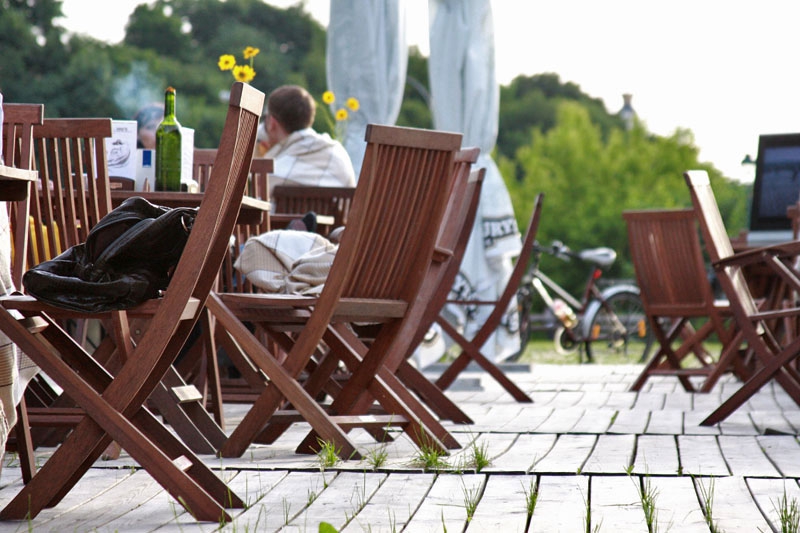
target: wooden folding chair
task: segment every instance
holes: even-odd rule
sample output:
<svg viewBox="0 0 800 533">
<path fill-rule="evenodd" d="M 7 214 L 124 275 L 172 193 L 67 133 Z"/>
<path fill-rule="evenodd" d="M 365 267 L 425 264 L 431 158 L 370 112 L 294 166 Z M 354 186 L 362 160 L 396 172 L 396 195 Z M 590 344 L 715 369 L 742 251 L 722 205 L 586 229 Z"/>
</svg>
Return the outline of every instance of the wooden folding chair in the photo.
<svg viewBox="0 0 800 533">
<path fill-rule="evenodd" d="M 721 286 L 728 298 L 736 324 L 749 348 L 753 351 L 760 365 L 736 392 L 729 397 L 703 421 L 700 425 L 712 425 L 724 419 L 744 403 L 771 379 L 776 379 L 794 401 L 800 404 L 800 376 L 791 363 L 800 355 L 800 338 L 781 335 L 779 329 L 787 319 L 795 323 L 800 313 L 800 309 L 793 300 L 771 308 L 760 309 L 752 295 L 742 271 L 746 267 L 761 264 L 765 265 L 793 291 L 800 291 L 800 274 L 794 267 L 797 256 L 800 252 L 800 242 L 796 241 L 734 253 L 723 222 L 707 173 L 703 171 L 687 171 L 684 176 L 690 191 L 694 209 L 700 223 L 705 249 L 714 268 Z"/>
<path fill-rule="evenodd" d="M 453 170 L 454 181 L 447 208 L 437 239 L 435 252 L 419 293 L 408 313 L 410 321 L 418 326 L 405 353 L 395 351 L 386 359 L 382 372 L 395 372 L 404 384 L 424 401 L 430 410 L 443 419 L 453 420 L 458 423 L 472 423 L 471 419 L 451 400 L 408 361 L 439 314 L 457 274 L 476 216 L 485 169 L 472 169 L 472 165 L 478 160 L 479 148 L 467 148 L 460 151 L 455 155 Z M 324 392 L 335 398 L 341 387 L 335 382 L 349 376 L 340 372 L 335 380 L 312 390 L 307 385 L 305 390 L 311 394 Z M 360 338 L 368 344 L 375 337 L 372 326 L 353 326 Z M 289 426 L 271 422 L 261 435 L 269 434 L 270 442 Z M 364 395 L 359 409 L 366 410 L 374 400 L 371 396 Z"/>
<path fill-rule="evenodd" d="M 23 104 L 3 103 L 2 145 L 3 160 L 6 165 L 26 170 L 33 169 L 33 127 L 43 124 L 44 106 L 40 104 Z M 33 187 L 29 185 L 25 185 L 23 198 L 9 205 L 9 219 L 12 235 L 11 280 L 17 290 L 21 287 L 21 277 L 26 268 L 26 261 L 28 246 L 27 232 L 29 216 L 29 196 Z M 6 449 L 18 452 L 23 480 L 26 484 L 31 479 L 36 470 L 33 441 L 31 437 L 26 398 L 23 395 L 16 407 L 17 421 L 13 429 L 13 437 L 6 442 Z"/>
<path fill-rule="evenodd" d="M 149 301 L 132 309 L 100 314 L 115 327 L 94 353 L 90 354 L 61 329 L 55 319 L 58 315 L 84 316 L 48 306 L 26 296 L 0 298 L 0 328 L 26 353 L 84 410 L 85 416 L 33 478 L 0 513 L 0 519 L 22 519 L 36 515 L 45 507 L 56 505 L 94 463 L 112 440 L 117 442 L 181 504 L 198 520 L 215 522 L 230 519 L 225 507 L 243 507 L 243 501 L 146 408 L 145 403 L 165 377 L 197 320 L 215 280 L 239 211 L 255 143 L 258 120 L 263 108 L 264 94 L 246 84 L 236 82 L 232 88 L 228 112 L 213 173 L 183 253 L 163 297 Z M 120 366 L 112 375 L 94 356 L 110 352 L 119 354 Z M 128 321 L 136 318 L 148 319 L 148 326 L 134 346 Z M 13 311 L 21 312 L 23 319 L 14 318 Z"/>
<path fill-rule="evenodd" d="M 319 215 L 325 215 L 333 218 L 333 224 L 320 226 L 317 231 L 324 235 L 329 234 L 330 230 L 347 225 L 350 210 L 355 191 L 355 187 L 315 187 L 291 185 L 278 185 L 273 188 L 271 196 L 275 206 L 275 218 L 285 218 L 285 215 L 295 215 L 299 217 L 311 211 Z"/>
<path fill-rule="evenodd" d="M 622 216 L 626 222 L 632 259 L 644 309 L 659 346 L 631 387 L 631 391 L 638 391 L 652 375 L 676 376 L 686 391 L 696 391 L 690 376 L 706 376 L 699 391 L 708 392 L 727 368 L 717 364 L 706 348 L 706 342 L 711 338 L 723 344 L 719 360 L 726 361 L 732 360 L 727 350 L 738 350 L 742 336 L 735 330 L 727 301 L 715 300 L 706 270 L 697 225 L 697 219 L 692 209 L 625 211 Z M 734 358 L 734 364 L 741 365 L 740 358 Z"/>
<path fill-rule="evenodd" d="M 481 349 L 492 334 L 499 326 L 503 317 L 507 312 L 511 300 L 516 297 L 517 292 L 528 265 L 537 233 L 543 197 L 539 195 L 536 199 L 522 244 L 520 253 L 504 290 L 496 300 L 447 300 L 451 304 L 472 306 L 479 305 L 491 306 L 492 310 L 481 327 L 471 340 L 461 334 L 456 327 L 440 314 L 436 321 L 444 332 L 459 345 L 462 351 L 448 366 L 435 383 L 440 389 L 447 390 L 471 361 L 475 362 L 499 383 L 519 402 L 527 403 L 532 402 L 531 398 L 507 377 L 496 364 L 481 353 Z"/>
<path fill-rule="evenodd" d="M 409 309 L 418 293 L 434 252 L 435 239 L 444 214 L 453 178 L 453 159 L 462 139 L 459 134 L 387 126 L 369 125 L 366 133 L 367 149 L 348 224 L 320 297 L 285 295 L 231 294 L 211 295 L 207 305 L 221 327 L 237 342 L 229 343 L 270 380 L 267 387 L 219 451 L 223 457 L 239 457 L 269 422 L 307 421 L 315 433 L 299 445 L 298 452 L 312 452 L 320 447 L 317 438 L 332 443 L 344 458 L 360 458 L 356 447 L 345 433 L 356 426 L 377 432 L 389 425 L 403 430 L 418 446 L 431 446 L 442 450 L 459 445 L 390 371 L 379 374 L 391 349 L 405 352 L 415 326 L 407 318 Z M 341 360 L 351 375 L 329 407 L 323 408 L 307 390 L 315 390 L 315 383 L 327 383 Z M 288 353 L 281 362 L 242 324 L 245 320 L 274 337 Z M 350 322 L 384 323 L 369 348 L 350 329 Z M 325 361 L 308 380 L 300 381 L 301 373 L 306 369 L 321 341 L 329 347 Z M 389 415 L 373 417 L 354 409 L 363 394 L 370 394 Z M 291 405 L 292 411 L 278 411 Z"/>
</svg>

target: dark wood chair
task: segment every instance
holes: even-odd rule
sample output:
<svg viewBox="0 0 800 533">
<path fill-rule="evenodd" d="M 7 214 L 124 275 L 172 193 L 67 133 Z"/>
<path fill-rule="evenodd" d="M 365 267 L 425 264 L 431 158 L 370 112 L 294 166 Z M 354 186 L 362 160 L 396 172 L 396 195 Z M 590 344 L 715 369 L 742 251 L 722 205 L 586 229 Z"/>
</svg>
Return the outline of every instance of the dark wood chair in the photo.
<svg viewBox="0 0 800 533">
<path fill-rule="evenodd" d="M 317 214 L 332 217 L 333 223 L 329 225 L 325 224 L 318 227 L 318 232 L 327 236 L 331 230 L 342 226 L 346 226 L 355 190 L 355 187 L 316 187 L 289 185 L 276 185 L 272 191 L 272 199 L 275 207 L 273 219 L 286 219 L 288 214 L 300 217 L 311 211 Z"/>
<path fill-rule="evenodd" d="M 459 151 L 455 156 L 453 169 L 454 181 L 445 216 L 437 238 L 436 248 L 418 296 L 408 313 L 409 320 L 418 325 L 406 352 L 392 351 L 378 375 L 387 380 L 386 372 L 394 372 L 407 388 L 417 394 L 440 419 L 452 420 L 458 423 L 472 423 L 471 419 L 449 398 L 408 361 L 439 313 L 446 300 L 464 254 L 476 216 L 485 169 L 471 169 L 479 154 L 479 148 L 469 148 Z M 323 385 L 318 380 L 314 389 L 308 383 L 305 388 L 311 395 L 324 393 L 335 399 L 341 389 L 340 382 L 351 377 L 347 371 L 333 373 L 334 378 Z M 286 430 L 290 425 L 272 422 L 264 428 L 260 442 L 271 442 Z M 380 325 L 353 325 L 354 330 L 366 345 L 372 342 Z M 374 400 L 371 396 L 364 395 L 361 400 L 360 410 L 367 409 Z M 310 374 L 315 368 L 309 368 Z"/>
<path fill-rule="evenodd" d="M 800 353 L 800 338 L 782 334 L 780 330 L 787 320 L 796 323 L 800 312 L 794 301 L 785 301 L 776 306 L 761 309 L 750 291 L 742 269 L 759 264 L 766 266 L 793 291 L 800 291 L 800 273 L 793 267 L 800 250 L 800 242 L 796 241 L 734 253 L 706 171 L 687 171 L 684 176 L 690 192 L 695 212 L 700 223 L 705 249 L 714 268 L 721 287 L 728 298 L 736 324 L 749 348 L 754 352 L 759 366 L 737 391 L 732 394 L 716 409 L 702 421 L 700 425 L 712 425 L 723 420 L 738 408 L 763 386 L 774 378 L 795 402 L 800 404 L 800 376 L 793 364 Z"/>
<path fill-rule="evenodd" d="M 3 161 L 9 166 L 26 170 L 33 169 L 33 128 L 42 124 L 44 117 L 44 106 L 40 104 L 23 104 L 3 103 L 2 145 Z M 9 221 L 12 238 L 11 280 L 15 288 L 20 289 L 22 275 L 26 268 L 26 261 L 28 248 L 29 196 L 33 188 L 29 183 L 24 188 L 24 198 L 9 204 Z M 9 438 L 6 443 L 6 450 L 16 452 L 19 458 L 24 483 L 29 482 L 36 470 L 34 446 L 30 430 L 29 412 L 24 394 L 16 406 L 16 422 L 9 434 Z M 32 384 L 30 394 L 37 390 L 42 394 L 53 395 L 44 382 Z M 40 406 L 48 399 L 33 402 Z M 26 355 L 22 360 L 24 365 L 28 364 Z M 33 377 L 34 382 L 39 382 L 39 377 Z"/>
<path fill-rule="evenodd" d="M 686 391 L 697 391 L 690 378 L 694 376 L 705 376 L 699 391 L 708 392 L 714 386 L 722 372 L 729 369 L 716 361 L 732 361 L 738 365 L 744 365 L 738 357 L 732 359 L 730 351 L 738 351 L 742 338 L 733 325 L 728 302 L 715 299 L 706 271 L 695 214 L 692 209 L 627 211 L 622 214 L 627 226 L 630 250 L 642 301 L 648 320 L 659 346 L 629 390 L 639 391 L 652 375 L 676 376 Z M 719 358 L 712 358 L 705 344 L 711 338 L 723 344 Z M 740 367 L 739 376 L 746 375 Z"/>
<path fill-rule="evenodd" d="M 269 379 L 266 388 L 220 450 L 223 457 L 239 457 L 270 422 L 309 421 L 313 431 L 297 449 L 307 454 L 319 448 L 318 438 L 334 445 L 343 458 L 359 458 L 358 449 L 345 433 L 358 426 L 374 432 L 389 425 L 402 430 L 419 446 L 431 446 L 443 451 L 459 445 L 391 373 L 378 376 L 391 349 L 406 352 L 406 344 L 411 341 L 413 325 L 407 314 L 419 291 L 434 252 L 435 241 L 451 189 L 453 159 L 460 146 L 462 135 L 388 126 L 368 125 L 365 161 L 350 211 L 350 219 L 320 297 L 252 294 L 212 294 L 207 305 L 219 324 L 236 342 L 230 345 Z M 328 381 L 341 360 L 351 375 L 330 405 L 324 408 L 308 391 Z M 280 361 L 244 326 L 244 321 L 276 338 L 288 355 Z M 368 347 L 349 329 L 350 322 L 371 322 L 384 324 Z M 368 417 L 358 409 L 363 394 L 371 395 L 389 415 Z M 330 348 L 312 378 L 300 378 L 322 341 Z"/>
<path fill-rule="evenodd" d="M 213 173 L 183 253 L 164 296 L 131 309 L 101 314 L 114 329 L 91 354 L 59 327 L 56 317 L 84 315 L 45 305 L 28 296 L 0 297 L 0 328 L 52 378 L 84 411 L 83 418 L 32 479 L 0 512 L 0 520 L 20 520 L 36 516 L 43 508 L 56 505 L 78 482 L 113 440 L 117 442 L 181 504 L 198 520 L 215 522 L 231 520 L 225 508 L 243 508 L 244 503 L 192 450 L 147 409 L 146 402 L 168 373 L 195 324 L 215 282 L 236 221 L 248 177 L 264 95 L 247 84 L 235 83 L 232 88 L 228 112 Z M 96 358 L 109 353 L 119 354 L 120 366 L 111 373 Z M 147 320 L 148 326 L 134 344 L 130 321 L 137 318 Z"/>
<path fill-rule="evenodd" d="M 416 393 L 438 417 L 460 423 L 472 423 L 471 419 L 440 389 L 426 378 L 410 361 L 415 349 L 421 344 L 426 334 L 435 322 L 444 306 L 460 267 L 477 215 L 485 169 L 470 169 L 476 161 L 480 150 L 476 148 L 461 151 L 456 157 L 456 172 L 469 172 L 469 179 L 465 182 L 463 194 L 454 189 L 445 220 L 437 240 L 437 250 L 420 294 L 428 296 L 419 299 L 418 312 L 420 316 L 418 328 L 406 354 L 401 358 L 396 358 L 387 362 L 407 387 Z M 457 180 L 454 187 L 461 187 L 464 180 Z"/>
<path fill-rule="evenodd" d="M 437 322 L 445 333 L 458 344 L 462 351 L 449 365 L 434 383 L 442 390 L 448 389 L 472 360 L 476 363 L 499 383 L 519 402 L 530 403 L 532 399 L 506 376 L 496 364 L 481 353 L 481 349 L 486 342 L 499 325 L 519 287 L 528 265 L 536 238 L 543 199 L 542 194 L 536 198 L 522 243 L 521 250 L 505 288 L 496 300 L 447 300 L 450 304 L 475 306 L 479 305 L 491 306 L 491 310 L 484 323 L 472 339 L 466 339 L 457 328 L 441 315 L 437 318 Z"/>
</svg>

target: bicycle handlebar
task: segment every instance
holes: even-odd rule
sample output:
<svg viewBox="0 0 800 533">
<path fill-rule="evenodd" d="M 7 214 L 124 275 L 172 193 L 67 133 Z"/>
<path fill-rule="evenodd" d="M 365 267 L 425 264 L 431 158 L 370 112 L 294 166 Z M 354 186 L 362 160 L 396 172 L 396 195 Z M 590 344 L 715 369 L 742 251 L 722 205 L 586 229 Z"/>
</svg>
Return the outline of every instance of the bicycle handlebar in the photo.
<svg viewBox="0 0 800 533">
<path fill-rule="evenodd" d="M 565 261 L 569 261 L 573 258 L 592 263 L 604 268 L 610 266 L 616 260 L 616 253 L 613 249 L 606 247 L 600 247 L 582 250 L 578 252 L 574 252 L 566 245 L 562 241 L 554 240 L 549 247 L 543 247 L 536 242 L 534 244 L 534 249 L 539 252 L 547 253 Z"/>
</svg>

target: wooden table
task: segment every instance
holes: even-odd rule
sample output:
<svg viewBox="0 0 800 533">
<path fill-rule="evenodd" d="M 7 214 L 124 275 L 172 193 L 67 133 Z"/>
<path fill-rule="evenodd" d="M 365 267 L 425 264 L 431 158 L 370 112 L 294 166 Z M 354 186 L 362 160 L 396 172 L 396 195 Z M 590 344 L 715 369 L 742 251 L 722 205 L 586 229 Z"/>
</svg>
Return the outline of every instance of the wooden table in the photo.
<svg viewBox="0 0 800 533">
<path fill-rule="evenodd" d="M 154 204 L 172 208 L 177 207 L 199 207 L 204 196 L 203 193 L 157 191 L 147 191 L 111 190 L 112 207 L 117 207 L 126 199 L 137 196 L 144 198 Z M 269 215 L 271 206 L 269 202 L 261 200 L 248 196 L 244 196 L 236 224 L 260 224 L 265 214 Z"/>
</svg>

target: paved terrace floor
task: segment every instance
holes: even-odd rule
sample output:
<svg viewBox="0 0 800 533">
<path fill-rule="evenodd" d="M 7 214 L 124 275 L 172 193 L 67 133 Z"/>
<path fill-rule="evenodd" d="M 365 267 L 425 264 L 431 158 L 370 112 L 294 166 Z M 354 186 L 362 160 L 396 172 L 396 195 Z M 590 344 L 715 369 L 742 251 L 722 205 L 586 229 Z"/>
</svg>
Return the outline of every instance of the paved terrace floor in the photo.
<svg viewBox="0 0 800 533">
<path fill-rule="evenodd" d="M 415 448 L 403 437 L 387 444 L 375 444 L 365 433 L 357 435 L 367 459 L 321 468 L 319 458 L 293 453 L 308 426 L 297 424 L 274 445 L 251 446 L 241 459 L 204 458 L 249 505 L 249 509 L 235 511 L 235 522 L 225 525 L 197 522 L 124 454 L 119 460 L 98 462 L 60 504 L 25 522 L 0 522 L 0 531 L 66 531 L 253 532 L 258 531 L 317 532 L 320 522 L 328 522 L 340 531 L 557 532 L 759 532 L 782 531 L 778 512 L 800 502 L 800 411 L 779 387 L 769 386 L 717 427 L 703 428 L 697 423 L 737 387 L 729 377 L 708 394 L 685 393 L 672 378 L 653 379 L 641 393 L 626 392 L 639 366 L 536 365 L 513 369 L 513 379 L 532 395 L 533 404 L 518 404 L 481 373 L 466 373 L 450 394 L 473 418 L 475 425 L 450 427 L 465 448 L 443 459 L 446 464 L 439 472 L 424 471 Z M 6 458 L 0 481 L 0 505 L 4 505 L 22 484 L 13 456 Z M 235 423 L 247 406 L 228 406 L 229 426 Z M 490 463 L 476 472 L 475 456 L 488 455 Z M 648 521 L 642 495 L 651 501 L 654 518 Z M 531 516 L 527 509 L 532 490 L 538 496 Z M 374 469 L 381 451 L 386 451 L 386 462 Z"/>
</svg>

